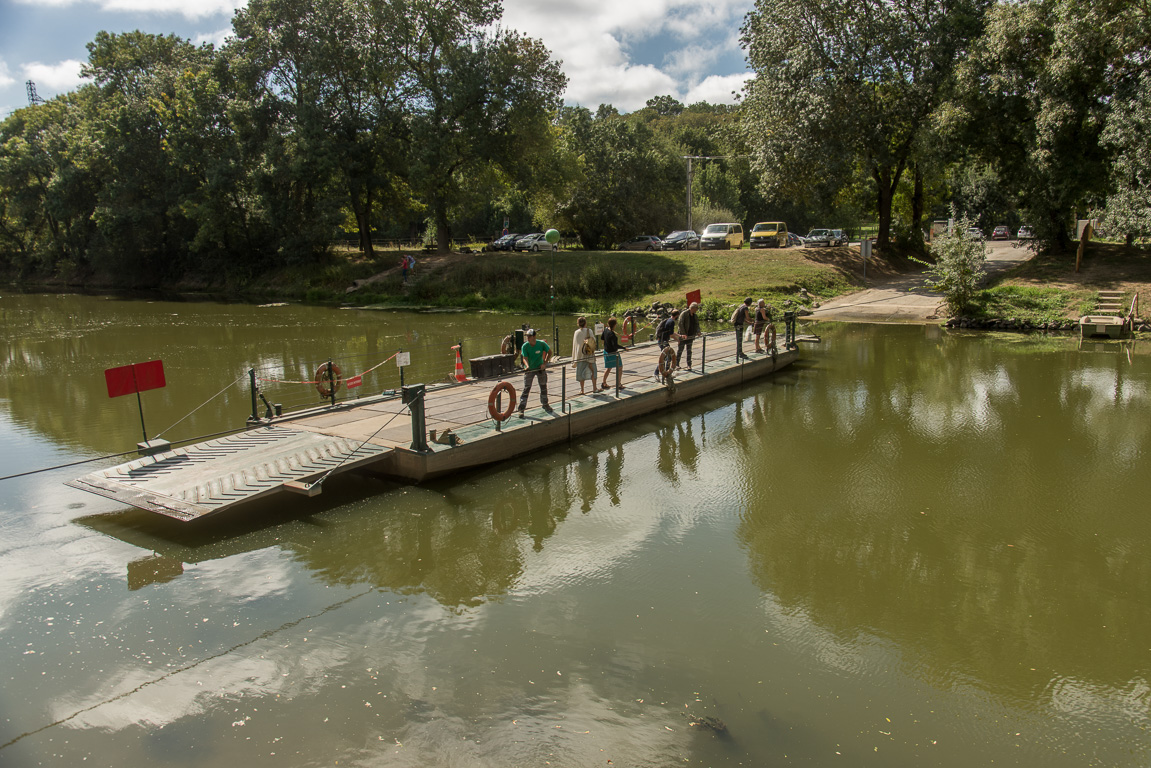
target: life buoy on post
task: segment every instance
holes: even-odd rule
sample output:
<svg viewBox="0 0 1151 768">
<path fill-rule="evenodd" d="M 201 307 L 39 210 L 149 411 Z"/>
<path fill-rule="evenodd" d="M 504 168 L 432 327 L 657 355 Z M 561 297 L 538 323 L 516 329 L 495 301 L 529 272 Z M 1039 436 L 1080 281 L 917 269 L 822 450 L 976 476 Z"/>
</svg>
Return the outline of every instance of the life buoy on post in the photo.
<svg viewBox="0 0 1151 768">
<path fill-rule="evenodd" d="M 516 405 L 516 391 L 510 383 L 506 382 L 499 382 L 490 392 L 488 404 L 488 411 L 491 417 L 498 422 L 502 422 L 510 417 Z M 496 406 L 497 399 L 503 391 L 508 394 L 508 402 L 505 409 L 501 411 L 497 411 Z"/>
<path fill-rule="evenodd" d="M 666 379 L 671 378 L 673 372 L 677 363 L 677 359 L 676 352 L 670 346 L 664 348 L 661 352 L 657 361 L 658 370 L 661 376 Z"/>
<path fill-rule="evenodd" d="M 328 398 L 338 391 L 342 383 L 342 373 L 340 368 L 334 363 L 324 363 L 317 370 L 315 376 L 316 382 L 316 387 L 321 397 Z"/>
<path fill-rule="evenodd" d="M 622 328 L 623 332 L 623 336 L 622 340 L 624 344 L 630 343 L 635 336 L 637 324 L 634 316 L 629 316 L 624 319 Z M 630 331 L 628 330 L 630 326 Z"/>
</svg>

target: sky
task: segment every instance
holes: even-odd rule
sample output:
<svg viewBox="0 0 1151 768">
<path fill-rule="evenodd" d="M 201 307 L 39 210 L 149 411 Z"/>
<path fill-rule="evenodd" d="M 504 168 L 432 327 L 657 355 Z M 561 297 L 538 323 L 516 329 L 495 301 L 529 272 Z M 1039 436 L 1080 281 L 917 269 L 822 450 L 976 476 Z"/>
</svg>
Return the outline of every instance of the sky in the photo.
<svg viewBox="0 0 1151 768">
<path fill-rule="evenodd" d="M 607 103 L 626 113 L 643 107 L 650 97 L 669 94 L 685 104 L 701 101 L 731 104 L 749 76 L 738 32 L 754 0 L 504 0 L 503 26 L 542 40 L 569 78 L 565 103 L 594 109 Z M 101 30 L 113 32 L 141 31 L 160 34 L 175 34 L 197 43 L 222 43 L 230 33 L 233 11 L 246 4 L 241 0 L 0 0 L 0 118 L 27 104 L 26 81 L 33 80 L 38 95 L 44 99 L 74 89 L 80 82 L 80 67 L 87 57 L 86 45 Z"/>
</svg>

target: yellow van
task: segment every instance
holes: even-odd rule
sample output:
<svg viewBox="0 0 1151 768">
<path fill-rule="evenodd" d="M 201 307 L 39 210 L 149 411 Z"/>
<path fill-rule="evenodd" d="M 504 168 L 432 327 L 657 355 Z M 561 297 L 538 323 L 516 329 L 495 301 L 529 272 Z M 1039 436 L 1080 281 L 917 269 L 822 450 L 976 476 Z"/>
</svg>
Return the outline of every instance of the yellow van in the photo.
<svg viewBox="0 0 1151 768">
<path fill-rule="evenodd" d="M 788 243 L 788 230 L 785 222 L 758 222 L 753 228 L 750 235 L 750 248 L 787 247 Z"/>
<path fill-rule="evenodd" d="M 738 223 L 716 223 L 708 225 L 701 237 L 700 245 L 701 249 L 742 249 L 744 239 L 742 226 Z"/>
</svg>

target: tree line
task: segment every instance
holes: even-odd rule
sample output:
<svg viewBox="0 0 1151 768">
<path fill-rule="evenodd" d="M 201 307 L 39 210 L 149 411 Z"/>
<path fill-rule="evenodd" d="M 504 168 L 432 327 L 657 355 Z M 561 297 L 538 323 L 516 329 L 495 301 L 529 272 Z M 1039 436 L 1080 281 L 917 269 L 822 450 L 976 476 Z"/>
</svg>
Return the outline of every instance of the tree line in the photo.
<svg viewBox="0 0 1151 768">
<path fill-rule="evenodd" d="M 168 35 L 99 33 L 89 45 L 84 84 L 73 92 L 17 111 L 0 124 L 0 265 L 15 277 L 125 275 L 153 283 L 190 274 L 219 274 L 234 282 L 281 266 L 321 264 L 340 233 L 353 233 L 370 258 L 373 237 L 423 237 L 445 251 L 454 236 L 496 234 L 507 220 L 514 231 L 554 226 L 594 250 L 640 233 L 663 233 L 686 226 L 687 156 L 725 158 L 696 162 L 692 180 L 694 222 L 784 220 L 794 229 L 879 222 L 878 245 L 919 249 L 928 219 L 947 215 L 952 206 L 986 226 L 1028 223 L 1049 247 L 1066 246 L 1073 218 L 1100 214 L 1111 232 L 1133 240 L 1151 237 L 1147 135 L 1151 126 L 1150 25 L 1147 7 L 1131 0 L 950 0 L 909 3 L 880 0 L 758 0 L 741 32 L 753 76 L 737 106 L 681 103 L 667 95 L 634 112 L 563 106 L 566 77 L 543 43 L 502 27 L 497 0 L 254 0 L 234 15 L 232 36 L 218 48 Z"/>
</svg>

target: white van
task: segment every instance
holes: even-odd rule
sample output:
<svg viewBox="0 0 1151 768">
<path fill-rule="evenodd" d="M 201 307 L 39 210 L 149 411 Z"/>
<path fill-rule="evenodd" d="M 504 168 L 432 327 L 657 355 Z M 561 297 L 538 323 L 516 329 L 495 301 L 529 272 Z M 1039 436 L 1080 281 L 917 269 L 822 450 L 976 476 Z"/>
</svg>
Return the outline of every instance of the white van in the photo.
<svg viewBox="0 0 1151 768">
<path fill-rule="evenodd" d="M 708 226 L 701 237 L 700 244 L 701 249 L 741 249 L 744 241 L 742 226 L 738 223 L 716 223 Z"/>
</svg>

